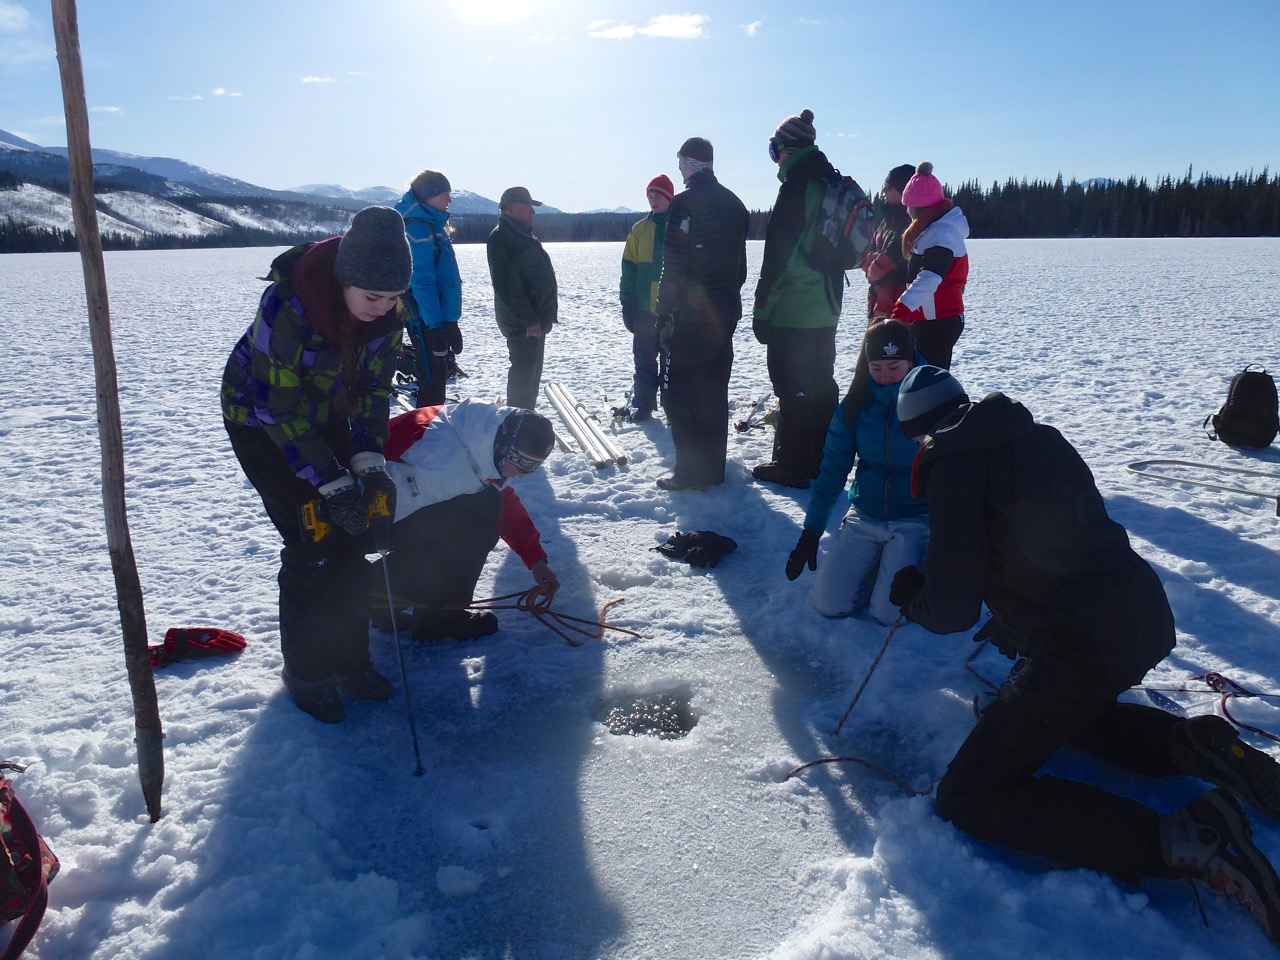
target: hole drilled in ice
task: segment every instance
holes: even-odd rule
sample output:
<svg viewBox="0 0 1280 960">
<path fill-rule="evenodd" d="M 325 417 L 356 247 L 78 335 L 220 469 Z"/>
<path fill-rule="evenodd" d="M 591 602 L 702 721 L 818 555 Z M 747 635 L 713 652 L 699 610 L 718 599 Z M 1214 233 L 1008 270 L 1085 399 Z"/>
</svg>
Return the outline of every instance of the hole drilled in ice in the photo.
<svg viewBox="0 0 1280 960">
<path fill-rule="evenodd" d="M 688 690 L 644 691 L 623 691 L 615 693 L 601 702 L 593 718 L 605 725 L 612 735 L 651 736 L 666 740 L 680 739 L 687 735 L 699 720 L 690 703 L 691 695 Z"/>
</svg>

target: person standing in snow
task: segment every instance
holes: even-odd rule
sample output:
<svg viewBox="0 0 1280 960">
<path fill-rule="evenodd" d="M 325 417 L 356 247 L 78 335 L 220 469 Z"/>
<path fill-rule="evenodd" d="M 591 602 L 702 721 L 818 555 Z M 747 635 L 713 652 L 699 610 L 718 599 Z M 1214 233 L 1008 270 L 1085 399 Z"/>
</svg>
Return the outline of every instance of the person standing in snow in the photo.
<svg viewBox="0 0 1280 960">
<path fill-rule="evenodd" d="M 507 340 L 510 362 L 505 400 L 508 405 L 528 409 L 536 408 L 544 360 L 545 342 L 557 318 L 558 296 L 555 272 L 542 244 L 531 234 L 536 209 L 543 202 L 534 200 L 526 187 L 510 187 L 500 197 L 500 220 L 487 239 L 487 256 L 494 293 L 496 323 Z"/>
<path fill-rule="evenodd" d="M 795 580 L 806 565 L 817 572 L 812 593 L 813 606 L 826 617 L 845 617 L 863 608 L 886 627 L 896 620 L 899 608 L 889 600 L 890 584 L 898 570 L 921 562 L 930 533 L 925 500 L 911 493 L 911 468 L 919 446 L 900 431 L 896 408 L 899 385 L 918 361 L 909 327 L 897 321 L 881 320 L 866 332 L 862 349 L 871 382 L 866 402 L 856 409 L 848 397 L 836 409 L 828 428 L 820 471 L 812 486 L 803 531 L 785 566 L 788 579 Z M 818 546 L 832 510 L 857 460 L 853 483 L 848 492 L 849 508 L 820 567 L 817 562 Z"/>
<path fill-rule="evenodd" d="M 460 274 L 450 235 L 448 207 L 451 201 L 451 186 L 446 176 L 438 170 L 425 169 L 414 178 L 395 208 L 403 217 L 413 259 L 413 268 L 409 294 L 403 299 L 407 309 L 406 328 L 415 348 L 415 374 L 417 382 L 417 407 L 444 404 L 450 354 L 461 355 L 463 340 L 459 324 L 462 306 Z"/>
<path fill-rule="evenodd" d="M 902 237 L 902 250 L 907 262 L 908 285 L 890 311 L 892 317 L 914 325 L 917 349 L 931 365 L 949 369 L 954 346 L 963 332 L 965 322 L 963 296 L 969 269 L 966 240 L 969 234 L 969 225 L 961 209 L 943 194 L 942 185 L 934 175 L 932 163 L 924 162 L 919 165 L 903 190 L 902 199 L 912 220 Z"/>
<path fill-rule="evenodd" d="M 713 146 L 707 139 L 692 136 L 683 143 L 676 156 L 685 189 L 674 198 L 668 210 L 657 310 L 663 347 L 662 403 L 675 445 L 674 473 L 656 482 L 664 490 L 702 489 L 723 483 L 727 453 L 728 387 L 733 361 L 732 338 L 742 314 L 741 289 L 747 277 L 746 246 L 750 215 L 738 197 L 718 182 L 713 171 Z"/>
<path fill-rule="evenodd" d="M 890 598 L 909 619 L 938 634 L 971 628 L 985 603 L 993 616 L 974 638 L 987 639 L 1018 662 L 955 756 L 937 787 L 937 813 L 976 839 L 1093 870 L 1136 884 L 1143 877 L 1198 879 L 1245 905 L 1274 941 L 1280 944 L 1280 879 L 1255 844 L 1238 798 L 1280 818 L 1280 764 L 1239 740 L 1229 722 L 1212 714 L 1181 718 L 1151 707 L 1117 701 L 1176 645 L 1173 616 L 1157 573 L 1131 549 L 1125 529 L 1110 518 L 1087 465 L 1056 429 L 1035 422 L 1028 409 L 997 391 L 972 404 L 956 378 L 936 366 L 912 369 L 900 387 L 898 413 L 903 432 L 922 443 L 913 474 L 914 493 L 927 498 L 932 534 L 921 568 L 906 567 L 895 576 Z M 1158 777 L 1195 776 L 1220 785 L 1168 815 L 1088 784 L 1038 772 L 1061 748 L 1070 745 L 1136 773 Z"/>
<path fill-rule="evenodd" d="M 651 180 L 645 190 L 651 213 L 633 226 L 624 245 L 621 268 L 620 297 L 624 325 L 632 337 L 634 372 L 628 417 L 633 423 L 650 419 L 656 406 L 660 379 L 660 346 L 655 312 L 666 228 L 666 214 L 674 195 L 674 187 L 668 175 L 660 174 Z"/>
<path fill-rule="evenodd" d="M 221 401 L 224 422 L 234 453 L 283 540 L 279 578 L 279 615 L 284 684 L 300 708 L 324 722 L 340 722 L 345 716 L 342 694 L 365 700 L 389 700 L 394 689 L 370 662 L 366 612 L 369 587 L 365 554 L 374 546 L 366 532 L 370 508 L 384 496 L 394 509 L 395 487 L 385 471 L 384 455 L 392 377 L 404 330 L 400 297 L 410 283 L 411 256 L 401 215 L 390 207 L 372 206 L 357 212 L 346 235 L 292 248 L 275 259 L 254 320 L 231 353 L 222 378 Z M 300 518 L 305 505 L 320 502 L 330 529 L 325 536 L 308 535 Z"/>
<path fill-rule="evenodd" d="M 817 146 L 813 112 L 807 109 L 782 121 L 769 141 L 769 155 L 778 167 L 779 192 L 767 225 L 762 265 L 754 301 L 753 332 L 758 342 L 766 345 L 768 374 L 779 403 L 771 460 L 752 469 L 755 480 L 805 489 L 818 472 L 829 421 L 840 397 L 834 375 L 836 330 L 842 307 L 845 274 L 820 268 L 811 260 L 810 249 L 816 234 L 827 182 L 837 179 L 838 173 Z"/>
<path fill-rule="evenodd" d="M 881 216 L 863 259 L 862 268 L 869 284 L 867 299 L 867 316 L 869 321 L 888 316 L 907 285 L 908 271 L 906 257 L 902 248 L 902 238 L 912 220 L 902 201 L 903 191 L 916 169 L 910 163 L 894 167 L 888 174 L 882 186 Z"/>
<path fill-rule="evenodd" d="M 387 469 L 397 488 L 394 540 L 397 548 L 387 557 L 395 604 L 414 608 L 409 631 L 416 640 L 468 639 L 494 633 L 499 627 L 492 611 L 467 611 L 488 554 L 501 536 L 531 571 L 537 590 L 550 599 L 560 586 L 540 542 L 540 535 L 522 502 L 506 481 L 535 472 L 554 447 L 554 431 L 549 420 L 531 411 L 468 399 L 456 404 L 422 408 L 391 419 L 386 449 Z M 386 599 L 375 596 L 369 608 L 376 622 L 387 613 Z"/>
</svg>

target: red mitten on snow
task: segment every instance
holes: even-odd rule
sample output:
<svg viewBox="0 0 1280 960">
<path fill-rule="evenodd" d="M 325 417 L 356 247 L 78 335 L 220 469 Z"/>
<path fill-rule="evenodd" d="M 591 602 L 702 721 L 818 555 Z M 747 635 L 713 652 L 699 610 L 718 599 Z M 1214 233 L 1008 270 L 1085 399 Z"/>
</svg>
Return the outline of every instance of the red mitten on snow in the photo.
<svg viewBox="0 0 1280 960">
<path fill-rule="evenodd" d="M 221 655 L 232 655 L 243 650 L 247 644 L 244 637 L 233 632 L 217 628 L 170 628 L 166 633 L 163 643 L 149 648 L 152 667 L 161 667 L 184 660 Z"/>
</svg>

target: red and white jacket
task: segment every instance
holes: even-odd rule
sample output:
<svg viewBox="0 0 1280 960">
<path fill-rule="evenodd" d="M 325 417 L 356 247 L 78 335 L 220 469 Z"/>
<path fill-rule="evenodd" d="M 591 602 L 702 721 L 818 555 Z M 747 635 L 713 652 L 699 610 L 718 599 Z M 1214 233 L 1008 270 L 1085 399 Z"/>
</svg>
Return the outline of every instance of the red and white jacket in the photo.
<svg viewBox="0 0 1280 960">
<path fill-rule="evenodd" d="M 494 444 L 500 424 L 517 409 L 468 399 L 455 404 L 419 408 L 391 419 L 385 449 L 387 473 L 397 485 L 396 522 L 424 507 L 481 491 L 488 485 L 499 487 L 503 505 L 499 534 L 529 569 L 547 556 L 540 543 L 540 533 L 514 490 L 505 481 L 494 462 Z"/>
<path fill-rule="evenodd" d="M 969 234 L 969 225 L 961 209 L 954 206 L 922 230 L 911 246 L 908 261 L 909 283 L 891 312 L 891 318 L 911 323 L 958 316 L 964 313 L 963 293 L 967 279 L 969 263 L 965 241 Z"/>
</svg>

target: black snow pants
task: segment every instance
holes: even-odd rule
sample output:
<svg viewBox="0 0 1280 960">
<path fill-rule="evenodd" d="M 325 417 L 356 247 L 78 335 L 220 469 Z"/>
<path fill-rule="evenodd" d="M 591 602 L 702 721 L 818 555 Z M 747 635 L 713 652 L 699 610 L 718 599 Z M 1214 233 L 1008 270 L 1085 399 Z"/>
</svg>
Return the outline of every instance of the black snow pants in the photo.
<svg viewBox="0 0 1280 960">
<path fill-rule="evenodd" d="M 815 477 L 818 473 L 829 423 L 839 401 L 839 392 L 834 376 L 836 326 L 816 328 L 771 328 L 767 350 L 767 366 L 773 390 L 779 401 L 779 413 L 775 428 L 773 461 L 789 472 L 805 478 Z"/>
<path fill-rule="evenodd" d="M 1145 806 L 1091 785 L 1037 772 L 1064 746 L 1070 745 L 1125 769 L 1155 778 L 1180 774 L 1166 748 L 1171 727 L 1184 721 L 1164 711 L 1136 704 L 1117 703 L 1116 697 L 1130 685 L 1102 677 L 1098 667 L 1049 652 L 1011 677 L 952 760 L 937 790 L 938 814 L 975 838 L 1075 866 L 1097 870 L 1134 884 L 1149 871 L 1158 839 L 1158 814 Z"/>
<path fill-rule="evenodd" d="M 279 448 L 263 429 L 224 421 L 233 450 L 249 482 L 257 490 L 268 515 L 283 540 L 278 578 L 280 643 L 285 665 L 292 675 L 306 681 L 321 681 L 336 675 L 355 673 L 369 665 L 368 626 L 369 568 L 363 556 L 374 547 L 367 537 L 351 538 L 334 525 L 319 544 L 304 534 L 301 523 L 301 506 L 320 497 L 314 486 L 296 476 Z M 344 423 L 321 432 L 341 462 L 349 460 L 349 427 Z"/>
</svg>

